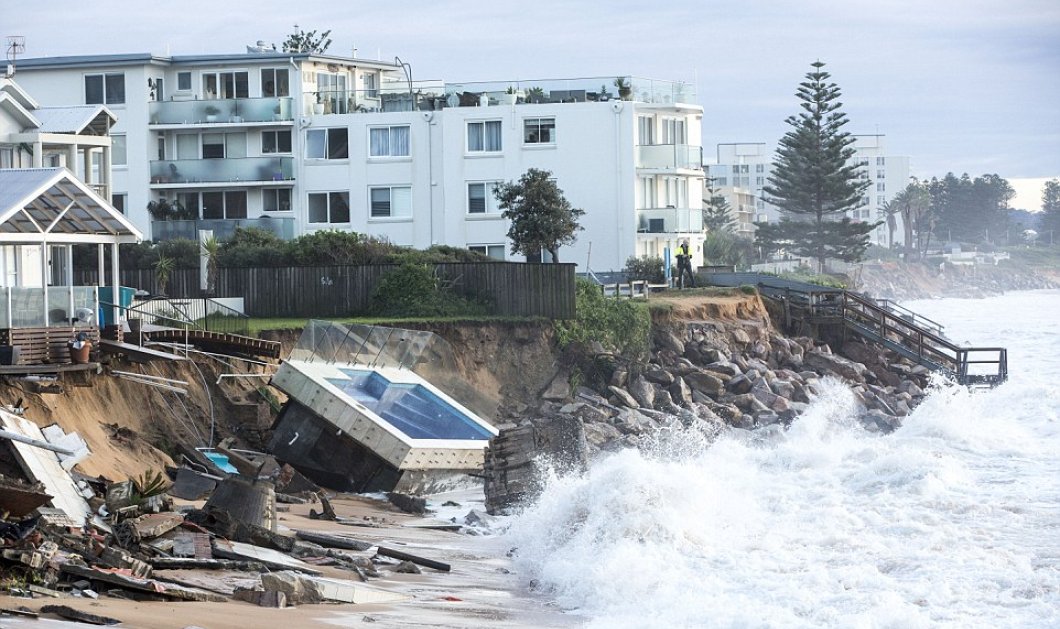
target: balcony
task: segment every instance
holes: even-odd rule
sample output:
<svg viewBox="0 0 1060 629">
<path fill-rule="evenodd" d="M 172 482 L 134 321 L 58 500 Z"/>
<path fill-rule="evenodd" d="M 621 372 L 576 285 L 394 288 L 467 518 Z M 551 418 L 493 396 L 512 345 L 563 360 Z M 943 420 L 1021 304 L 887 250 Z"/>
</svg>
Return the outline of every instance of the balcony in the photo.
<svg viewBox="0 0 1060 629">
<path fill-rule="evenodd" d="M 684 144 L 661 144 L 659 145 L 645 145 L 637 146 L 636 167 L 640 168 L 658 170 L 692 170 L 703 171 L 702 147 Z"/>
<path fill-rule="evenodd" d="M 202 187 L 202 184 L 221 184 L 246 183 L 264 184 L 289 182 L 294 179 L 293 157 L 257 157 L 241 158 L 151 161 L 150 166 L 152 188 Z"/>
<path fill-rule="evenodd" d="M 643 234 L 666 234 L 703 232 L 703 217 L 702 210 L 698 208 L 653 208 L 636 210 L 638 223 L 637 232 Z"/>
<path fill-rule="evenodd" d="M 158 241 L 170 240 L 179 238 L 197 240 L 199 230 L 212 230 L 217 240 L 227 240 L 233 236 L 237 228 L 257 228 L 266 230 L 285 240 L 293 239 L 294 235 L 294 219 L 290 217 L 275 217 L 265 216 L 260 218 L 248 219 L 208 219 L 192 220 L 152 221 L 151 226 L 153 240 Z"/>
<path fill-rule="evenodd" d="M 624 100 L 645 104 L 673 105 L 681 103 L 692 104 L 696 103 L 696 96 L 692 86 L 680 81 L 659 80 L 628 76 L 618 77 L 597 77 L 453 83 L 445 83 L 446 107 L 514 104 L 565 103 Z"/>
<path fill-rule="evenodd" d="M 288 122 L 293 120 L 293 101 L 291 97 L 270 97 L 264 98 L 226 99 L 149 102 L 150 123 L 153 127 L 157 125 L 200 125 L 218 123 L 234 124 Z"/>
</svg>

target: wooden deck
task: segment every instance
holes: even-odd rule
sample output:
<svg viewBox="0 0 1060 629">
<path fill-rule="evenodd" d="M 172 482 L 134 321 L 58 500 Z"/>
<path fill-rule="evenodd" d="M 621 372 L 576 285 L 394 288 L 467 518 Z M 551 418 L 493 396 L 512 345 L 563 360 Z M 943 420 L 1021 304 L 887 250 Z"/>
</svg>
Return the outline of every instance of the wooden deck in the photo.
<svg viewBox="0 0 1060 629">
<path fill-rule="evenodd" d="M 70 372 L 97 371 L 101 369 L 100 363 L 96 362 L 88 362 L 90 363 L 40 364 L 0 365 L 0 376 L 7 375 L 49 375 L 66 373 Z"/>
<path fill-rule="evenodd" d="M 20 350 L 20 358 L 17 366 L 28 365 L 59 365 L 71 363 L 68 343 L 76 333 L 85 332 L 94 347 L 98 347 L 100 337 L 98 328 L 94 326 L 76 327 L 63 326 L 57 327 L 14 328 L 0 329 L 0 345 L 18 346 Z"/>
<path fill-rule="evenodd" d="M 234 334 L 201 330 L 184 330 L 145 325 L 143 329 L 145 340 L 178 343 L 187 343 L 224 353 L 236 353 L 276 359 L 280 358 L 281 346 L 279 342 L 266 340 Z"/>
<path fill-rule="evenodd" d="M 115 341 L 114 340 L 102 339 L 99 346 L 100 351 L 105 353 L 112 354 L 123 355 L 135 362 L 150 362 L 156 360 L 181 361 L 186 360 L 184 356 L 152 349 L 133 344 Z"/>
</svg>

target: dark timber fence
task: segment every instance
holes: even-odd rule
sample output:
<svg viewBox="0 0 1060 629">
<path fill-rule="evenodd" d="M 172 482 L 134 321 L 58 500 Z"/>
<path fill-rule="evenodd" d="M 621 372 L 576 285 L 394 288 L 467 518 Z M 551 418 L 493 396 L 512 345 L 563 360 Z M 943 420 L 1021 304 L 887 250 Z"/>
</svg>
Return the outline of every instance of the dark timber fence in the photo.
<svg viewBox="0 0 1060 629">
<path fill-rule="evenodd" d="M 364 266 L 267 267 L 259 268 L 222 268 L 218 270 L 216 297 L 244 297 L 246 314 L 256 317 L 343 317 L 365 313 L 376 285 L 382 277 L 397 265 L 372 265 Z M 492 314 L 506 316 L 538 316 L 556 319 L 567 319 L 575 317 L 575 264 L 531 264 L 498 262 L 494 263 L 446 263 L 434 265 L 437 276 L 451 283 L 453 290 L 464 296 L 485 298 L 492 306 Z M 182 298 L 201 297 L 199 270 L 182 268 L 171 273 L 165 293 L 170 297 Z M 159 293 L 154 270 L 121 270 L 121 285 Z M 84 269 L 74 280 L 81 285 L 96 285 L 98 272 Z"/>
</svg>

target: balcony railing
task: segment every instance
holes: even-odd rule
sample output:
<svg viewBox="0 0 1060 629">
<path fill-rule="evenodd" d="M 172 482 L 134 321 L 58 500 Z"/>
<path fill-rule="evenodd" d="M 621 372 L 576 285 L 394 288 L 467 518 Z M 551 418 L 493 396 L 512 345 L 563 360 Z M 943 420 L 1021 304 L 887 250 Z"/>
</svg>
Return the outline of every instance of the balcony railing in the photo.
<svg viewBox="0 0 1060 629">
<path fill-rule="evenodd" d="M 198 230 L 212 230 L 217 240 L 227 240 L 233 236 L 237 228 L 256 228 L 263 229 L 272 233 L 283 239 L 288 240 L 294 238 L 294 219 L 289 217 L 266 217 L 247 219 L 208 219 L 164 221 L 152 221 L 152 238 L 156 241 L 170 240 L 180 238 L 198 240 Z"/>
<path fill-rule="evenodd" d="M 77 317 L 79 310 L 90 313 L 90 321 L 95 322 L 94 314 L 97 308 L 97 295 L 95 286 L 50 286 L 46 288 L 16 287 L 0 288 L 0 328 L 6 329 L 11 328 L 62 327 L 72 328 L 72 319 Z M 45 291 L 47 295 L 47 304 L 45 304 Z"/>
<path fill-rule="evenodd" d="M 636 167 L 641 168 L 668 170 L 684 169 L 703 171 L 702 147 L 684 144 L 662 144 L 660 145 L 643 145 L 637 147 L 637 160 Z"/>
<path fill-rule="evenodd" d="M 227 99 L 151 102 L 149 106 L 150 124 L 181 124 L 198 125 L 212 123 L 230 123 L 288 121 L 293 119 L 292 97 L 270 97 L 264 98 Z"/>
<path fill-rule="evenodd" d="M 171 160 L 151 161 L 151 184 L 184 184 L 287 181 L 294 179 L 293 157 L 250 157 L 239 158 L 188 160 Z"/>
<path fill-rule="evenodd" d="M 638 233 L 688 233 L 699 232 L 703 230 L 703 217 L 702 210 L 698 208 L 651 208 L 653 209 L 637 209 Z"/>
</svg>

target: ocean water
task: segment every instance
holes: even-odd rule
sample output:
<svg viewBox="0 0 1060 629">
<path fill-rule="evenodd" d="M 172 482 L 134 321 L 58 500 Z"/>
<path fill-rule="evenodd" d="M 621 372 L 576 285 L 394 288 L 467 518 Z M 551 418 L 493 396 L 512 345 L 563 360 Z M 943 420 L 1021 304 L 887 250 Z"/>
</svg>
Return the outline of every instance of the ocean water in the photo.
<svg viewBox="0 0 1060 629">
<path fill-rule="evenodd" d="M 620 452 L 596 462 L 584 476 L 553 478 L 540 501 L 512 520 L 506 538 L 518 550 L 513 562 L 521 580 L 544 603 L 565 610 L 575 625 L 612 628 L 653 627 L 1060 627 L 1060 351 L 1060 291 L 1035 291 L 978 300 L 936 300 L 906 305 L 944 324 L 953 340 L 1010 347 L 1010 381 L 994 390 L 971 391 L 939 384 L 896 432 L 883 436 L 866 432 L 857 424 L 855 399 L 840 381 L 825 382 L 822 394 L 788 431 L 732 434 L 707 447 L 688 434 L 666 435 L 652 453 Z"/>
</svg>

